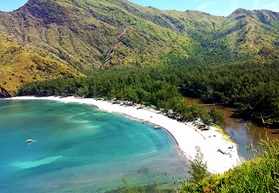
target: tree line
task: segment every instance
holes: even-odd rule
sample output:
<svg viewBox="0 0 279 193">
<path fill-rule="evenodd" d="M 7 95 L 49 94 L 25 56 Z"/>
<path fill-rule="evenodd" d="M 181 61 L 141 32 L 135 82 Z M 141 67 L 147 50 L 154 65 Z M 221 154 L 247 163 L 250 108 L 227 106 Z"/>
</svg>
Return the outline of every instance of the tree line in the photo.
<svg viewBox="0 0 279 193">
<path fill-rule="evenodd" d="M 279 114 L 279 63 L 275 61 L 263 63 L 259 62 L 246 62 L 230 64 L 207 65 L 203 64 L 189 64 L 177 65 L 177 60 L 169 60 L 170 64 L 158 65 L 154 67 L 138 67 L 105 70 L 97 69 L 91 73 L 88 77 L 78 78 L 48 80 L 40 82 L 29 83 L 20 88 L 18 95 L 24 95 L 47 96 L 53 95 L 66 96 L 71 95 L 84 97 L 88 97 L 125 100 L 152 105 L 160 109 L 172 110 L 185 119 L 191 119 L 195 117 L 201 117 L 207 122 L 210 120 L 218 121 L 212 117 L 221 117 L 214 107 L 208 114 L 199 104 L 189 105 L 184 96 L 201 98 L 205 103 L 218 103 L 237 108 L 240 115 L 246 118 L 252 119 L 263 120 L 271 122 L 278 122 Z"/>
</svg>

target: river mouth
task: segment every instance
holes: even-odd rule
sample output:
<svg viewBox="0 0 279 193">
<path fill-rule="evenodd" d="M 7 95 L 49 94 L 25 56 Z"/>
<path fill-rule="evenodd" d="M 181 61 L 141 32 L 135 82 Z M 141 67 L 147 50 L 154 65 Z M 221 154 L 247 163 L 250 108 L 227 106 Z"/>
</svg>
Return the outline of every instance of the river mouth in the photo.
<svg viewBox="0 0 279 193">
<path fill-rule="evenodd" d="M 163 130 L 154 129 L 152 125 L 144 124 L 128 119 L 121 115 L 115 115 L 99 111 L 90 106 L 78 104 L 68 104 L 49 101 L 22 101 L 2 100 L 0 104 L 1 112 L 5 115 L 0 117 L 0 135 L 2 136 L 0 153 L 5 158 L 0 160 L 0 192 L 82 192 L 105 192 L 124 186 L 122 180 L 126 179 L 130 185 L 150 185 L 155 184 L 164 188 L 172 188 L 179 187 L 179 183 L 190 177 L 188 173 L 189 168 L 184 157 L 180 153 L 173 138 Z M 33 143 L 27 143 L 26 139 L 34 139 Z"/>
<path fill-rule="evenodd" d="M 255 148 L 264 141 L 268 139 L 274 140 L 279 138 L 279 128 L 268 128 L 255 124 L 250 121 L 244 120 L 236 116 L 236 109 L 223 106 L 219 105 L 214 106 L 223 113 L 225 125 L 224 123 L 223 128 L 228 134 L 238 145 L 238 152 L 244 161 L 245 160 L 254 158 L 256 156 L 254 153 L 253 148 Z M 198 98 L 184 97 L 190 103 L 197 103 L 203 105 L 209 111 L 214 104 L 204 104 Z"/>
</svg>

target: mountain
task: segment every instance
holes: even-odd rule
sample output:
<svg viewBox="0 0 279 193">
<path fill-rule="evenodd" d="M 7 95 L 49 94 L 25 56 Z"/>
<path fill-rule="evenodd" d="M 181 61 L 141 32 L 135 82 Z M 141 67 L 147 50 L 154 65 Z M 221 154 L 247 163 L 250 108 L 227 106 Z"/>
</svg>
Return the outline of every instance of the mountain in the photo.
<svg viewBox="0 0 279 193">
<path fill-rule="evenodd" d="M 108 68 L 121 66 L 142 65 L 155 65 L 160 63 L 191 62 L 208 64 L 252 60 L 269 60 L 278 59 L 279 53 L 279 13 L 266 10 L 251 11 L 242 9 L 237 10 L 227 17 L 219 17 L 196 11 L 164 11 L 151 7 L 143 7 L 132 3 L 126 0 L 29 0 L 24 6 L 12 12 L 0 12 L 0 30 L 2 39 L 9 39 L 10 44 L 16 44 L 21 50 L 14 54 L 6 50 L 10 47 L 4 46 L 0 60 L 0 73 L 5 75 L 5 79 L 1 78 L 0 85 L 9 92 L 15 92 L 17 87 L 26 82 L 61 76 L 83 76 L 80 72 L 85 73 L 95 68 Z M 19 69 L 24 68 L 25 62 L 14 63 L 14 58 L 20 55 L 22 60 L 34 61 L 33 57 L 40 57 L 42 66 L 54 62 L 66 72 L 55 74 L 56 70 L 44 71 L 36 69 L 41 73 L 36 79 L 31 75 L 25 76 Z M 10 72 L 17 70 L 18 74 L 16 80 Z M 34 73 L 33 69 L 29 69 L 28 74 Z"/>
<path fill-rule="evenodd" d="M 0 86 L 0 97 L 14 95 L 19 86 L 25 83 L 39 80 L 50 79 L 58 77 L 68 77 L 85 76 L 73 68 L 72 68 L 50 57 L 51 53 L 36 47 L 32 47 L 23 43 L 15 41 L 14 38 L 0 34 L 0 74 L 1 79 Z"/>
<path fill-rule="evenodd" d="M 250 53 L 251 56 L 255 55 L 262 56 L 266 56 L 270 57 L 270 54 L 264 52 L 269 49 L 271 50 L 271 55 L 274 54 L 274 57 L 278 57 L 279 35 L 278 33 L 279 29 L 279 13 L 269 11 L 265 10 L 259 11 L 250 11 L 242 9 L 238 9 L 229 16 L 224 24 L 224 27 L 220 31 L 220 38 L 228 47 L 232 46 L 231 50 L 236 49 L 241 53 L 245 54 Z"/>
<path fill-rule="evenodd" d="M 156 64 L 159 60 L 157 55 L 151 55 L 152 53 L 167 52 L 171 49 L 170 44 L 177 44 L 183 54 L 187 57 L 187 52 L 181 47 L 192 44 L 186 34 L 177 39 L 177 34 L 171 30 L 157 25 L 150 21 L 138 17 L 128 12 L 125 8 L 118 5 L 118 1 L 109 1 L 77 0 L 73 1 L 65 0 L 60 0 L 56 1 L 50 0 L 29 0 L 27 4 L 21 8 L 11 13 L 2 13 L 0 22 L 1 30 L 23 42 L 37 46 L 50 51 L 58 56 L 68 64 L 79 69 L 87 68 L 93 66 L 100 66 L 105 64 L 114 65 L 129 65 L 137 62 L 152 61 Z"/>
</svg>

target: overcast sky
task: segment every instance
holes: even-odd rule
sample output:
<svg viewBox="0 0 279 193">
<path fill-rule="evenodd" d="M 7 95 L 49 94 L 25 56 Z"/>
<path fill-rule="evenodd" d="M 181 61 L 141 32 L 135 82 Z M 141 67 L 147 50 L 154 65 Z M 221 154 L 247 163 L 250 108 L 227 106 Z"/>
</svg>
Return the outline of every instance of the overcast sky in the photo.
<svg viewBox="0 0 279 193">
<path fill-rule="evenodd" d="M 197 10 L 209 13 L 213 15 L 223 16 L 227 16 L 231 13 L 238 8 L 243 8 L 251 10 L 258 9 L 266 9 L 279 12 L 279 0 L 128 0 L 140 5 L 147 6 L 152 6 L 160 9 L 167 10 L 177 10 L 181 11 L 190 10 Z M 17 9 L 25 4 L 28 0 L 0 0 L 0 11 L 12 11 Z M 99 1 L 97 0 L 90 0 L 93 1 Z"/>
</svg>

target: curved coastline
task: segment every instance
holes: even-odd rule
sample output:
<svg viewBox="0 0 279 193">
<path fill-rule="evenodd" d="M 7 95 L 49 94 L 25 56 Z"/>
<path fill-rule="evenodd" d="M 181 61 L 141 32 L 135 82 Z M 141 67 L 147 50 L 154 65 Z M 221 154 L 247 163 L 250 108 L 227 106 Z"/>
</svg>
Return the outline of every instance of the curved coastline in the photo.
<svg viewBox="0 0 279 193">
<path fill-rule="evenodd" d="M 204 156 L 204 160 L 207 164 L 208 171 L 214 174 L 223 173 L 228 170 L 239 165 L 242 162 L 238 155 L 237 149 L 237 145 L 229 139 L 229 137 L 220 133 L 217 128 L 210 126 L 210 131 L 200 131 L 190 122 L 183 123 L 169 118 L 155 111 L 148 109 L 143 109 L 132 106 L 117 104 L 107 101 L 86 98 L 66 97 L 41 97 L 25 96 L 23 97 L 13 97 L 12 100 L 52 100 L 62 102 L 70 102 L 90 105 L 96 107 L 101 110 L 111 113 L 119 113 L 123 114 L 129 118 L 135 119 L 135 120 L 158 125 L 168 132 L 175 140 L 178 145 L 179 150 L 184 154 L 187 159 L 194 160 L 196 152 L 196 147 L 199 147 Z"/>
</svg>

